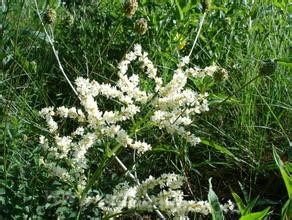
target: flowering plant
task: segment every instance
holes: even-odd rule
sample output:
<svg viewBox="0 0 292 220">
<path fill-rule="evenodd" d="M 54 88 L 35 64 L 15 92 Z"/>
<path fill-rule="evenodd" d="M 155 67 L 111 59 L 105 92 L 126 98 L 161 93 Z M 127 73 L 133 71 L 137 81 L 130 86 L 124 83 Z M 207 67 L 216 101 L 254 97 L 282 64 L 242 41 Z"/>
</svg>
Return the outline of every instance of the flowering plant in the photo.
<svg viewBox="0 0 292 220">
<path fill-rule="evenodd" d="M 183 177 L 172 174 L 163 174 L 158 180 L 151 177 L 141 183 L 135 178 L 136 186 L 130 186 L 126 183 L 119 184 L 114 190 L 113 194 L 89 196 L 88 192 L 92 190 L 98 174 L 103 173 L 104 167 L 101 163 L 97 172 L 90 176 L 90 168 L 88 164 L 90 148 L 99 148 L 104 152 L 107 159 L 115 157 L 123 167 L 123 163 L 116 156 L 125 148 L 130 148 L 139 156 L 155 147 L 161 140 L 151 140 L 151 143 L 146 141 L 147 137 L 139 138 L 142 130 L 146 128 L 157 129 L 168 134 L 170 138 L 179 137 L 194 146 L 200 142 L 200 138 L 196 137 L 188 128 L 196 115 L 208 111 L 207 93 L 201 94 L 188 88 L 186 84 L 189 77 L 200 78 L 207 76 L 212 76 L 221 69 L 214 65 L 203 69 L 196 67 L 188 68 L 189 56 L 182 58 L 170 81 L 166 83 L 158 76 L 156 67 L 148 57 L 147 52 L 143 52 L 141 46 L 136 44 L 133 51 L 128 53 L 118 66 L 118 79 L 115 85 L 94 81 L 80 77 L 75 80 L 78 95 L 82 108 L 60 106 L 59 108 L 50 107 L 40 110 L 40 114 L 46 121 L 52 138 L 40 137 L 40 142 L 47 153 L 42 162 L 52 174 L 74 189 L 81 206 L 85 206 L 92 202 L 107 215 L 113 215 L 119 213 L 125 209 L 152 210 L 158 209 L 170 216 L 186 216 L 189 211 L 205 214 L 210 213 L 210 205 L 206 202 L 183 200 L 183 193 L 180 189 L 183 184 Z M 138 61 L 145 72 L 148 80 L 153 82 L 153 87 L 147 90 L 143 89 L 140 82 L 141 75 L 137 74 L 127 75 L 128 67 L 133 61 Z M 68 119 L 73 120 L 79 124 L 70 134 L 63 135 L 56 119 Z M 114 110 L 102 110 L 97 100 L 101 96 L 113 105 Z M 158 195 L 148 196 L 148 190 L 156 186 L 160 186 L 161 191 Z"/>
</svg>

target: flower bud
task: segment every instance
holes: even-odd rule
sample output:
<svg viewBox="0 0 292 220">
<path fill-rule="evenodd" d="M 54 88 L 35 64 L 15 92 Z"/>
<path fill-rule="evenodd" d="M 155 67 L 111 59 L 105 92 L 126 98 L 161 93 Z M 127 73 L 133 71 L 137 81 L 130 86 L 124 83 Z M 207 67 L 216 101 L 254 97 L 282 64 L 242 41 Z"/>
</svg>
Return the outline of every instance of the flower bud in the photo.
<svg viewBox="0 0 292 220">
<path fill-rule="evenodd" d="M 210 8 L 211 4 L 211 0 L 202 0 L 201 2 L 203 10 L 203 12 L 207 12 Z"/>
<path fill-rule="evenodd" d="M 57 13 L 56 12 L 54 9 L 49 8 L 45 13 L 44 16 L 44 22 L 47 24 L 51 24 L 55 22 L 57 17 Z"/>
<path fill-rule="evenodd" d="M 138 8 L 138 4 L 137 0 L 126 0 L 124 3 L 123 7 L 123 11 L 126 16 L 130 18 L 134 15 Z"/>
<path fill-rule="evenodd" d="M 141 18 L 137 20 L 135 24 L 135 32 L 140 35 L 144 35 L 148 29 L 148 24 L 146 19 L 142 18 Z"/>
<path fill-rule="evenodd" d="M 263 75 L 269 75 L 274 73 L 276 69 L 277 65 L 277 62 L 274 60 L 269 59 L 269 60 L 262 61 L 259 71 L 260 74 Z"/>
</svg>

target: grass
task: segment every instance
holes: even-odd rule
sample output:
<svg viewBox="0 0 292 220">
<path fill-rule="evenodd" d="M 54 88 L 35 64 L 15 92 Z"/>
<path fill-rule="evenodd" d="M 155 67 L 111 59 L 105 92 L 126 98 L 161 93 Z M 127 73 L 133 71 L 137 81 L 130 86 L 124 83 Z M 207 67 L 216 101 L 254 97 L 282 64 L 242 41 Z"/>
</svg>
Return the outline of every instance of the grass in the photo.
<svg viewBox="0 0 292 220">
<path fill-rule="evenodd" d="M 274 205 L 273 217 L 278 217 L 280 206 L 284 204 L 285 191 L 273 160 L 272 147 L 276 148 L 291 161 L 291 157 L 288 153 L 291 145 L 291 68 L 278 64 L 275 72 L 261 76 L 242 88 L 244 84 L 257 77 L 262 60 L 291 57 L 290 39 L 291 35 L 288 20 L 288 4 L 283 1 L 262 1 L 244 4 L 234 1 L 214 1 L 213 6 L 208 13 L 197 44 L 193 52 L 191 63 L 203 67 L 214 62 L 230 71 L 228 82 L 213 85 L 210 89 L 213 102 L 208 113 L 197 118 L 192 128 L 196 134 L 207 141 L 193 149 L 181 141 L 175 146 L 161 146 L 150 153 L 143 156 L 135 165 L 141 176 L 145 177 L 171 171 L 184 175 L 189 179 L 186 191 L 192 196 L 206 199 L 209 177 L 213 177 L 213 189 L 223 200 L 231 197 L 230 187 L 240 193 L 239 181 L 243 184 L 249 194 L 253 197 L 260 195 L 262 205 Z M 48 106 L 74 105 L 77 100 L 59 69 L 52 50 L 45 37 L 41 23 L 37 16 L 34 3 L 30 0 L 23 0 L 18 2 L 2 1 L 0 52 L 2 62 L 0 72 L 0 198 L 1 216 L 8 219 L 36 215 L 55 218 L 57 204 L 45 205 L 50 203 L 45 197 L 59 187 L 39 164 L 41 150 L 38 144 L 38 136 L 45 133 L 46 127 L 37 112 L 43 107 Z M 56 7 L 52 5 L 53 1 L 37 1 L 43 13 L 50 6 L 56 9 L 57 19 L 51 26 L 54 34 L 55 45 L 57 49 L 66 73 L 72 82 L 78 75 L 105 82 L 111 82 L 115 80 L 116 65 L 135 42 L 140 43 L 157 65 L 165 81 L 168 81 L 180 55 L 188 55 L 196 33 L 196 27 L 202 14 L 201 3 L 187 0 L 159 2 L 148 0 L 140 1 L 139 9 L 132 19 L 127 18 L 122 14 L 120 1 L 102 1 L 98 4 L 94 1 L 80 1 L 74 0 L 68 5 Z M 101 176 L 102 187 L 109 191 L 124 177 L 123 173 L 113 161 L 106 170 L 110 175 Z M 134 21 L 142 16 L 148 19 L 149 29 L 145 35 L 140 36 L 134 32 Z M 126 151 L 121 153 L 125 163 L 131 167 L 132 159 Z M 189 86 L 195 89 L 201 89 L 198 84 L 190 82 Z M 73 24 L 68 23 L 69 15 L 74 18 Z M 220 102 L 228 96 L 232 97 L 221 105 Z M 105 108 L 107 103 L 103 101 Z"/>
</svg>

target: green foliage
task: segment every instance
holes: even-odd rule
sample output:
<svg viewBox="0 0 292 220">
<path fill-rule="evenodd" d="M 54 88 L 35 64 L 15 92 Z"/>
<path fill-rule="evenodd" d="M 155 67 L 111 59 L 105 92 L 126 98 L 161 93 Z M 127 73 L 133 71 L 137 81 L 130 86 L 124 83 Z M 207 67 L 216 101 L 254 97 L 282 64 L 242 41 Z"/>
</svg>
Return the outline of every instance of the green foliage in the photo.
<svg viewBox="0 0 292 220">
<path fill-rule="evenodd" d="M 278 167 L 279 168 L 287 190 L 289 199 L 292 199 L 292 177 L 288 169 L 289 165 L 289 162 L 286 166 L 280 158 L 275 149 L 273 147 L 273 151 L 274 159 Z"/>
<path fill-rule="evenodd" d="M 213 190 L 211 181 L 211 177 L 209 180 L 209 188 L 208 199 L 210 206 L 211 204 L 212 209 L 211 213 L 212 215 L 212 219 L 215 220 L 223 220 L 225 219 L 221 209 L 220 206 L 220 204 L 217 196 Z"/>
<path fill-rule="evenodd" d="M 232 195 L 239 209 L 241 215 L 240 220 L 259 220 L 264 218 L 268 213 L 270 209 L 270 207 L 268 207 L 265 209 L 261 211 L 252 213 L 252 210 L 256 204 L 259 198 L 260 197 L 257 197 L 254 199 L 250 201 L 247 201 L 247 205 L 245 205 L 241 198 L 234 192 L 232 192 Z"/>
<path fill-rule="evenodd" d="M 190 125 L 190 129 L 201 137 L 203 143 L 194 149 L 175 136 L 170 144 L 156 146 L 151 154 L 144 155 L 140 161 L 135 161 L 135 169 L 141 177 L 175 171 L 187 176 L 189 193 L 197 198 L 202 196 L 208 187 L 202 183 L 211 177 L 222 184 L 222 188 L 217 191 L 218 197 L 230 195 L 226 186 L 235 186 L 238 180 L 254 187 L 252 192 L 256 195 L 260 194 L 278 204 L 285 195 L 284 186 L 278 184 L 274 169 L 274 164 L 270 146 L 275 145 L 282 151 L 288 143 L 291 131 L 291 70 L 289 16 L 291 8 L 287 0 L 260 1 L 232 1 L 214 0 L 208 11 L 198 42 L 191 57 L 191 63 L 202 67 L 215 63 L 229 70 L 229 79 L 224 83 L 218 83 L 210 79 L 200 80 L 188 80 L 189 88 L 203 92 L 210 90 L 210 113 L 197 119 Z M 12 1 L 4 0 L 0 3 L 0 62 L 0 218 L 57 218 L 57 215 L 68 218 L 78 215 L 78 202 L 72 198 L 74 193 L 67 190 L 60 190 L 60 182 L 48 176 L 39 163 L 41 153 L 37 136 L 46 130 L 38 115 L 37 111 L 46 106 L 69 106 L 75 104 L 77 99 L 61 74 L 45 33 L 36 12 L 36 8 L 33 0 Z M 164 81 L 168 82 L 180 56 L 187 55 L 197 32 L 196 28 L 203 11 L 201 1 L 185 0 L 160 1 L 154 0 L 140 0 L 137 13 L 130 19 L 124 16 L 121 7 L 122 1 L 67 0 L 64 6 L 60 0 L 37 0 L 42 17 L 50 7 L 56 11 L 56 21 L 50 25 L 46 24 L 70 80 L 83 76 L 103 82 L 113 82 L 116 78 L 116 65 L 134 43 L 140 43 L 157 64 Z M 288 201 L 282 205 L 282 219 L 292 217 L 291 186 L 291 156 L 284 163 L 274 151 L 274 158 L 283 178 L 289 197 Z M 106 175 L 94 174 L 104 190 L 110 192 L 125 173 L 121 170 L 116 174 L 116 165 L 111 161 L 105 161 Z M 241 212 L 246 214 L 245 219 L 252 219 L 252 216 L 263 216 L 268 213 L 268 209 L 256 213 L 251 212 L 258 200 L 243 201 L 234 193 L 232 194 Z M 241 89 L 241 87 L 258 75 L 262 61 L 268 60 L 278 65 L 267 75 L 261 76 Z M 150 27 L 143 37 L 134 33 L 135 20 L 145 17 Z M 141 131 L 141 136 L 151 140 L 158 137 L 164 139 L 169 138 L 163 133 L 153 131 L 154 135 L 150 137 L 146 126 Z M 217 210 L 215 215 L 222 216 L 218 208 L 218 199 L 210 184 L 210 200 Z M 93 215 L 98 217 L 99 211 L 90 206 L 87 213 L 80 213 L 81 217 Z M 91 166 L 93 173 L 97 166 L 96 161 L 101 152 L 95 152 Z M 51 191 L 55 191 L 59 200 L 50 200 Z M 271 219 L 281 213 L 275 205 Z M 132 158 L 123 153 L 123 158 L 129 165 Z M 142 84 L 151 91 L 152 85 L 146 81 Z M 139 74 L 140 70 L 135 67 L 131 71 Z M 102 99 L 98 101 L 107 107 L 107 102 Z M 96 182 L 92 181 L 90 188 L 94 188 Z M 61 128 L 66 131 L 67 123 Z M 69 128 L 76 126 L 69 122 Z"/>
<path fill-rule="evenodd" d="M 234 154 L 225 147 L 211 141 L 206 140 L 202 139 L 204 140 L 201 140 L 201 143 L 207 146 L 209 146 L 217 150 L 224 155 L 232 158 L 235 160 L 238 160 Z"/>
<path fill-rule="evenodd" d="M 288 199 L 286 203 L 283 206 L 281 212 L 281 219 L 286 220 L 288 220 L 292 215 L 292 182 L 291 167 L 291 163 L 287 162 L 289 163 L 284 164 L 284 163 L 280 158 L 275 149 L 273 147 L 273 153 L 276 164 L 280 170 L 280 171 L 286 187 L 288 195 Z"/>
<path fill-rule="evenodd" d="M 286 66 L 290 68 L 292 68 L 292 57 L 289 57 L 285 58 L 277 59 L 277 63 L 281 65 Z"/>
<path fill-rule="evenodd" d="M 269 207 L 259 212 L 252 213 L 245 215 L 240 218 L 240 220 L 259 220 L 264 219 L 264 218 L 268 213 L 270 208 Z"/>
</svg>

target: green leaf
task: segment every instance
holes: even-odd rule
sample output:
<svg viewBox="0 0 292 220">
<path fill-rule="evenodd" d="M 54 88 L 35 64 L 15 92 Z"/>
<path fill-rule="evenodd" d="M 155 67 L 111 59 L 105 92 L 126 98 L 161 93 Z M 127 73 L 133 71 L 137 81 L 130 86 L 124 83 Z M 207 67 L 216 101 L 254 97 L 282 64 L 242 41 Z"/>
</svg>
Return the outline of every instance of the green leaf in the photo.
<svg viewBox="0 0 292 220">
<path fill-rule="evenodd" d="M 287 10 L 284 10 L 288 12 L 288 14 L 291 14 L 292 12 L 292 8 L 290 3 L 287 7 Z M 287 5 L 289 0 L 285 0 L 288 2 L 286 3 Z"/>
<path fill-rule="evenodd" d="M 292 199 L 292 179 L 291 175 L 287 172 L 286 171 L 285 166 L 283 162 L 280 158 L 275 149 L 273 147 L 273 153 L 275 161 L 280 170 L 281 174 L 285 184 L 288 194 L 289 199 Z"/>
<path fill-rule="evenodd" d="M 241 214 L 241 215 L 245 215 L 244 214 L 246 211 L 246 207 L 245 205 L 239 196 L 234 192 L 232 192 L 232 195 L 238 207 Z"/>
<path fill-rule="evenodd" d="M 270 207 L 267 207 L 267 208 L 259 212 L 251 213 L 247 215 L 241 217 L 240 220 L 260 220 L 262 219 L 268 214 Z"/>
<path fill-rule="evenodd" d="M 239 180 L 238 183 L 243 194 L 243 198 L 244 198 L 246 204 L 249 203 L 250 199 L 250 198 L 249 194 L 245 188 L 245 187 Z"/>
<path fill-rule="evenodd" d="M 274 5 L 279 8 L 283 10 L 285 10 L 286 4 L 284 1 L 274 0 L 273 1 Z"/>
<path fill-rule="evenodd" d="M 225 14 L 228 13 L 228 9 L 224 7 L 212 5 L 211 8 L 211 10 L 216 10 L 224 12 Z"/>
<path fill-rule="evenodd" d="M 289 220 L 289 216 L 290 218 L 292 215 L 292 200 L 290 199 L 288 199 L 286 203 L 283 206 L 281 212 L 281 220 Z"/>
<path fill-rule="evenodd" d="M 211 204 L 212 210 L 212 220 L 224 220 L 224 216 L 220 207 L 220 202 L 219 204 L 218 198 L 214 191 L 213 192 L 211 180 L 213 178 L 210 178 L 209 181 L 209 188 L 208 199 L 210 206 Z"/>
<path fill-rule="evenodd" d="M 182 9 L 180 5 L 178 0 L 175 0 L 175 3 L 178 10 L 180 16 L 180 20 L 183 20 L 184 18 L 183 10 Z"/>
<path fill-rule="evenodd" d="M 1 196 L 0 197 L 0 204 L 5 205 L 5 197 Z"/>
<path fill-rule="evenodd" d="M 49 0 L 48 3 L 51 8 L 56 9 L 61 5 L 61 0 Z"/>
<path fill-rule="evenodd" d="M 154 147 L 152 150 L 152 152 L 165 153 L 173 153 L 177 154 L 181 153 L 177 150 L 171 148 L 173 147 L 166 145 L 159 145 L 161 146 Z"/>
<path fill-rule="evenodd" d="M 226 103 L 234 104 L 238 104 L 241 102 L 237 99 L 232 97 L 230 99 L 229 96 L 224 94 L 210 94 L 209 99 L 210 100 L 209 103 L 210 105 L 223 102 L 225 99 L 226 101 Z"/>
<path fill-rule="evenodd" d="M 286 58 L 276 59 L 276 60 L 278 64 L 292 68 L 292 57 L 288 57 Z"/>
<path fill-rule="evenodd" d="M 255 206 L 259 198 L 259 196 L 256 197 L 256 198 L 249 202 L 248 203 L 246 209 L 245 215 L 249 214 L 253 211 L 252 210 Z"/>
<path fill-rule="evenodd" d="M 190 1 L 185 5 L 187 6 L 184 6 L 182 10 L 184 14 L 187 14 L 191 9 L 195 7 L 195 4 L 191 1 Z"/>
<path fill-rule="evenodd" d="M 225 155 L 233 158 L 238 161 L 239 159 L 230 151 L 225 147 L 218 144 L 214 142 L 203 139 L 201 139 L 201 143 L 205 145 L 209 146 L 217 150 L 221 153 Z"/>
</svg>

